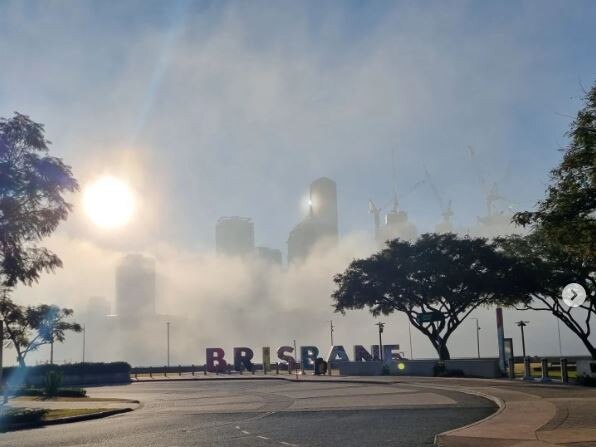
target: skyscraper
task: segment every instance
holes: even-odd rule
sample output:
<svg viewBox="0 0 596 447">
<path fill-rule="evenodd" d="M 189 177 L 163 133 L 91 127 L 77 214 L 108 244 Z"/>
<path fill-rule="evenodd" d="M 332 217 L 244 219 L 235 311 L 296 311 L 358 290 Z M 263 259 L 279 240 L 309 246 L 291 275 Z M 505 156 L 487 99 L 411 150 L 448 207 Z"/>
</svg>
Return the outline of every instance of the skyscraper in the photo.
<svg viewBox="0 0 596 447">
<path fill-rule="evenodd" d="M 303 221 L 296 225 L 289 235 L 288 242 L 288 263 L 306 258 L 316 243 L 323 239 L 337 241 L 338 235 L 338 217 L 336 184 L 333 180 L 324 177 L 318 179 L 311 183 L 310 187 L 309 204 L 309 215 Z"/>
<path fill-rule="evenodd" d="M 139 254 L 129 254 L 122 259 L 116 270 L 116 304 L 118 316 L 140 316 L 155 315 L 156 293 L 155 266 L 155 262 L 152 258 Z"/>
<path fill-rule="evenodd" d="M 258 258 L 265 262 L 273 265 L 277 265 L 282 266 L 282 255 L 281 250 L 267 247 L 261 247 L 256 247 L 256 253 Z"/>
<path fill-rule="evenodd" d="M 233 217 L 223 217 L 218 220 L 216 227 L 216 253 L 231 256 L 243 256 L 253 254 L 255 249 L 254 225 L 250 218 L 240 217 L 235 216 Z"/>
</svg>

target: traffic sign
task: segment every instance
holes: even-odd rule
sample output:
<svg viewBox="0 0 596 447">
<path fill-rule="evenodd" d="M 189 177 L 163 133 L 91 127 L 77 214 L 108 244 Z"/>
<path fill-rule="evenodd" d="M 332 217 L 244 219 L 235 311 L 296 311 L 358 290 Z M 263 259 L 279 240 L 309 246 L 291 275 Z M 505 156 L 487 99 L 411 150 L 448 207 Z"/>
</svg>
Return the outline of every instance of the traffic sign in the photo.
<svg viewBox="0 0 596 447">
<path fill-rule="evenodd" d="M 433 311 L 431 312 L 424 312 L 419 314 L 416 318 L 419 324 L 425 323 L 429 323 L 437 321 L 441 321 L 445 318 L 443 314 L 441 312 L 437 311 Z"/>
</svg>

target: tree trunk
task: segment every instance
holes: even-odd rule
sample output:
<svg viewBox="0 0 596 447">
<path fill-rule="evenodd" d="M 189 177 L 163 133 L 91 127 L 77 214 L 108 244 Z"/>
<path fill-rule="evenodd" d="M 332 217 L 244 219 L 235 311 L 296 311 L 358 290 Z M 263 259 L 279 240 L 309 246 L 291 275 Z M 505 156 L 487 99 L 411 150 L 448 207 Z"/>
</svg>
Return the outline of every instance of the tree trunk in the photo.
<svg viewBox="0 0 596 447">
<path fill-rule="evenodd" d="M 442 361 L 446 360 L 450 360 L 450 353 L 447 346 L 447 340 L 443 338 L 438 337 L 434 337 L 430 334 L 427 334 L 428 338 L 430 339 L 431 343 L 437 352 L 440 360 Z"/>
<path fill-rule="evenodd" d="M 442 340 L 441 342 L 440 340 L 438 347 L 437 346 L 437 351 L 439 355 L 439 358 L 441 361 L 450 360 L 450 353 L 447 347 L 446 342 L 447 341 Z"/>
<path fill-rule="evenodd" d="M 596 347 L 589 341 L 588 337 L 584 336 L 580 336 L 581 341 L 582 341 L 589 352 L 592 358 L 592 360 L 596 360 Z"/>
<path fill-rule="evenodd" d="M 18 354 L 17 357 L 17 361 L 19 365 L 21 368 L 25 368 L 26 366 L 24 358 L 22 355 Z"/>
</svg>

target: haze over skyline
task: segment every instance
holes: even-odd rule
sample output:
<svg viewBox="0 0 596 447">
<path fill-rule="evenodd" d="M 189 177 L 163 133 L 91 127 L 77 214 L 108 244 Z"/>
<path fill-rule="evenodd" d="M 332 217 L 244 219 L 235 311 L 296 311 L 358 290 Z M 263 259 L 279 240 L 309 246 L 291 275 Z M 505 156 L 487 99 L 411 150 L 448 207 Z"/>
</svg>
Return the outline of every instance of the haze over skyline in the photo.
<svg viewBox="0 0 596 447">
<path fill-rule="evenodd" d="M 595 2 L 432 2 L 432 6 L 405 2 L 302 2 L 298 3 L 155 1 L 96 2 L 4 2 L 0 9 L 0 116 L 8 117 L 16 110 L 45 125 L 52 154 L 64 158 L 83 187 L 104 173 L 127 179 L 139 204 L 128 226 L 107 232 L 92 225 L 82 211 L 81 194 L 73 197 L 75 212 L 47 243 L 64 259 L 64 269 L 43 277 L 35 288 L 19 287 L 15 295 L 24 303 L 53 299 L 59 304 L 77 306 L 96 294 L 113 300 L 114 267 L 126 252 L 145 252 L 157 257 L 162 310 L 174 296 L 177 310 L 188 309 L 200 314 L 214 302 L 244 305 L 252 287 L 269 298 L 279 297 L 286 312 L 316 306 L 317 339 L 324 337 L 331 302 L 329 276 L 372 249 L 373 222 L 367 206 L 369 198 L 383 206 L 392 199 L 391 156 L 395 152 L 396 190 L 404 193 L 423 178 L 426 166 L 445 199 L 452 199 L 456 229 L 470 228 L 485 211 L 483 192 L 467 148 L 471 144 L 488 183 L 499 181 L 499 191 L 517 210 L 530 209 L 544 193 L 550 169 L 558 163 L 568 125 L 581 103 L 582 87 L 594 82 L 596 37 L 592 31 Z M 239 215 L 253 218 L 256 244 L 282 249 L 285 259 L 288 232 L 306 215 L 305 200 L 311 180 L 324 176 L 337 182 L 340 235 L 344 240 L 336 256 L 330 255 L 283 276 L 270 274 L 263 293 L 251 280 L 251 269 L 213 259 L 215 223 L 220 216 Z M 432 231 L 442 215 L 430 189 L 423 185 L 400 203 L 420 232 Z M 559 351 L 551 342 L 555 320 L 548 315 L 535 316 L 535 351 Z M 363 327 L 352 336 L 360 340 L 371 331 L 372 318 L 363 311 L 346 319 Z M 495 347 L 492 310 L 485 314 L 484 350 Z M 225 270 L 237 275 L 224 291 L 217 277 Z M 405 351 L 407 330 L 388 327 Z M 473 354 L 473 343 L 462 333 L 459 341 Z M 567 342 L 581 354 L 577 343 Z"/>
</svg>

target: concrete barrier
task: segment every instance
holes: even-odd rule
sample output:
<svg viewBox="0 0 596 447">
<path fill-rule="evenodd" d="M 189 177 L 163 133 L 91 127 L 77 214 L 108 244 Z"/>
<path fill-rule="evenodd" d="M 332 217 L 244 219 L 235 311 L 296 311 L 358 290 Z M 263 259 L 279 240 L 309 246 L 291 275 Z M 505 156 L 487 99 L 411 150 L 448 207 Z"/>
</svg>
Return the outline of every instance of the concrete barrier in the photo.
<svg viewBox="0 0 596 447">
<path fill-rule="evenodd" d="M 357 376 L 377 376 L 382 375 L 383 369 L 383 364 L 379 361 L 357 362 L 349 361 L 345 361 L 336 363 L 339 368 L 340 375 Z"/>
<path fill-rule="evenodd" d="M 391 375 L 425 376 L 430 377 L 434 375 L 433 367 L 437 364 L 438 360 L 401 360 L 392 362 L 389 366 L 389 371 Z"/>
<path fill-rule="evenodd" d="M 459 360 L 455 360 L 449 360 L 444 362 L 447 370 L 455 370 L 457 369 L 463 371 L 465 376 L 471 376 L 487 378 L 496 378 L 501 377 L 501 373 L 498 359 L 463 359 Z"/>
<path fill-rule="evenodd" d="M 576 360 L 576 367 L 577 377 L 587 376 L 586 377 L 596 378 L 596 360 Z"/>
</svg>

